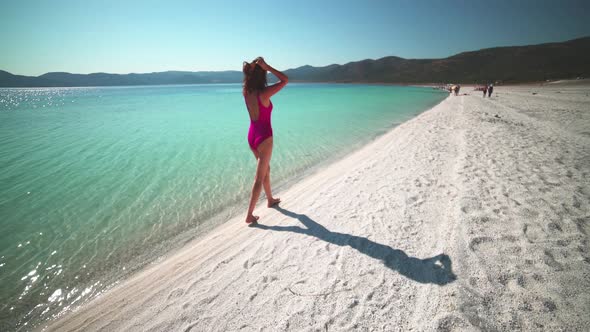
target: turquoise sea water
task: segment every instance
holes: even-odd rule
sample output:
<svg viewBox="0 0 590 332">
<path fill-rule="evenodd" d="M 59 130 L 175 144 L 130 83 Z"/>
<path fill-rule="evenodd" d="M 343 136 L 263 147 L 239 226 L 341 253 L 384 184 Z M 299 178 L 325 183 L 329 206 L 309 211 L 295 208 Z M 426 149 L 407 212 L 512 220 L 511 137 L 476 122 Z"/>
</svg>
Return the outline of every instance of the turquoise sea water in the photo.
<svg viewBox="0 0 590 332">
<path fill-rule="evenodd" d="M 245 209 L 255 170 L 255 161 L 246 141 L 249 121 L 239 84 L 220 85 L 72 88 L 0 89 L 0 299 L 0 330 L 24 330 L 98 294 L 118 280 L 172 249 L 177 248 L 204 229 L 214 215 L 220 220 Z M 335 159 L 361 146 L 385 131 L 440 102 L 448 94 L 425 88 L 367 85 L 291 84 L 273 98 L 273 122 L 275 145 L 272 163 L 274 184 L 284 184 L 311 167 Z"/>
</svg>

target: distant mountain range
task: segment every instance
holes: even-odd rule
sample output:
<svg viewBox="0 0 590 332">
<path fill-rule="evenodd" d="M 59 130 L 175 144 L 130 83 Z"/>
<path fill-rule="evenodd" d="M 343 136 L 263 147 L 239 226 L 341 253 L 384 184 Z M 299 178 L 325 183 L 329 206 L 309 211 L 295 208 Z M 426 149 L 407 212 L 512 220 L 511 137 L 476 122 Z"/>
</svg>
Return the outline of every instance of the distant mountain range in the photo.
<svg viewBox="0 0 590 332">
<path fill-rule="evenodd" d="M 54 72 L 48 73 L 35 77 L 18 75 L 14 75 L 8 72 L 0 70 L 0 87 L 62 87 L 85 86 L 114 86 L 147 85 L 184 84 L 217 83 L 230 83 L 241 82 L 242 78 L 242 73 L 238 71 L 204 72 L 172 71 L 137 74 L 113 74 L 103 73 L 81 74 L 73 74 L 65 72 Z"/>
<path fill-rule="evenodd" d="M 339 65 L 335 64 L 322 67 L 304 66 L 284 71 L 292 81 L 299 82 L 388 83 L 410 84 L 423 83 L 484 83 L 496 81 L 507 83 L 529 82 L 590 76 L 590 36 L 570 41 L 535 45 L 491 48 L 457 54 L 443 59 L 407 59 L 391 56 L 375 60 L 370 59 Z M 174 84 L 230 83 L 242 82 L 242 71 L 201 72 L 172 71 L 138 74 L 110 74 L 106 73 L 74 74 L 63 72 L 47 73 L 36 77 L 16 75 L 0 70 L 0 87 L 46 87 L 151 85 Z"/>
</svg>

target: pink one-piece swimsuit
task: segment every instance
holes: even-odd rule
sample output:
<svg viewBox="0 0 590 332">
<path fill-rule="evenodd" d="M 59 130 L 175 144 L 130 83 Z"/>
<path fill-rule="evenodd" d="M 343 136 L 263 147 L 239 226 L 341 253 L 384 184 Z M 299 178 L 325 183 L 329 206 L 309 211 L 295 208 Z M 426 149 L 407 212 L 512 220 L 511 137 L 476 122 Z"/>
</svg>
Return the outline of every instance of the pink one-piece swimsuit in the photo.
<svg viewBox="0 0 590 332">
<path fill-rule="evenodd" d="M 271 123 L 271 113 L 273 109 L 272 101 L 267 108 L 261 102 L 259 95 L 257 95 L 257 99 L 259 111 L 259 115 L 257 120 L 255 121 L 251 119 L 248 135 L 248 142 L 252 150 L 257 150 L 258 146 L 266 139 L 273 136 L 273 133 Z"/>
</svg>

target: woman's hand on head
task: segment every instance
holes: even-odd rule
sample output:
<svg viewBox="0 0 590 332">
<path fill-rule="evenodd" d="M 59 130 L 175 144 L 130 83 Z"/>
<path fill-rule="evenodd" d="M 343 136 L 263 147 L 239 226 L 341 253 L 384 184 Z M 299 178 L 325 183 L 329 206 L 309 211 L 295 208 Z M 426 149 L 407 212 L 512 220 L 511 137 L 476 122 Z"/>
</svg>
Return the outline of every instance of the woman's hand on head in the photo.
<svg viewBox="0 0 590 332">
<path fill-rule="evenodd" d="M 269 67 L 268 65 L 262 57 L 258 57 L 256 60 L 256 64 L 258 64 L 263 70 L 268 71 Z"/>
</svg>

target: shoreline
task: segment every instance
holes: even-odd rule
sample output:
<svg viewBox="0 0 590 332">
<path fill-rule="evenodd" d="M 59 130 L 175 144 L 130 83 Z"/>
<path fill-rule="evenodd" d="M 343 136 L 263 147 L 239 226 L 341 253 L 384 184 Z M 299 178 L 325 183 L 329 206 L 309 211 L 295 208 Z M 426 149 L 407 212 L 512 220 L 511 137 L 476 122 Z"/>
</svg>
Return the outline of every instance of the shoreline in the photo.
<svg viewBox="0 0 590 332">
<path fill-rule="evenodd" d="M 498 87 L 499 96 L 491 99 L 475 96 L 448 96 L 442 102 L 395 127 L 355 151 L 307 176 L 283 191 L 281 209 L 260 209 L 260 225 L 246 228 L 239 215 L 218 226 L 160 262 L 150 265 L 75 311 L 47 324 L 48 330 L 153 329 L 177 330 L 182 329 L 212 330 L 273 328 L 286 330 L 311 328 L 364 329 L 415 328 L 421 329 L 520 328 L 576 328 L 590 322 L 578 315 L 589 310 L 587 291 L 571 296 L 590 282 L 582 277 L 590 271 L 587 238 L 588 222 L 569 225 L 566 220 L 582 220 L 589 212 L 589 183 L 584 179 L 588 139 L 583 132 L 589 117 L 583 111 L 561 114 L 563 118 L 554 118 L 552 108 L 564 102 L 557 100 L 547 107 L 529 93 L 511 93 L 514 88 Z M 559 127 L 582 113 L 583 120 L 579 127 Z M 557 200 L 574 205 L 567 210 L 547 209 Z M 587 98 L 578 94 L 572 108 L 588 105 Z M 574 190 L 574 202 L 563 194 Z M 560 159 L 561 164 L 547 163 L 548 158 Z M 569 153 L 558 150 L 568 141 Z M 532 213 L 543 209 L 543 219 Z M 513 108 L 525 104 L 526 110 Z M 521 170 L 518 162 L 528 166 Z"/>
</svg>

